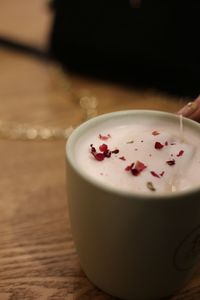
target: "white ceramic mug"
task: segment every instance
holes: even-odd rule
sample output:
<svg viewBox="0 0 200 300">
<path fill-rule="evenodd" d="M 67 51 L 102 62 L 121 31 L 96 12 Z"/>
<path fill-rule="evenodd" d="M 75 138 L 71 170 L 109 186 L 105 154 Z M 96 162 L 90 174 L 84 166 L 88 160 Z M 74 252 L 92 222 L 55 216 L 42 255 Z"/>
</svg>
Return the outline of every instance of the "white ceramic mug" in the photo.
<svg viewBox="0 0 200 300">
<path fill-rule="evenodd" d="M 75 129 L 69 138 L 66 149 L 67 163 L 67 188 L 70 216 L 73 236 L 82 267 L 88 277 L 97 287 L 114 296 L 125 299 L 133 300 L 153 300 L 169 296 L 182 287 L 192 276 L 200 250 L 200 189 L 195 189 L 179 193 L 172 193 L 160 196 L 133 194 L 117 191 L 113 188 L 106 187 L 85 175 L 80 169 L 76 161 L 74 153 L 76 142 L 88 129 L 106 120 L 118 117 L 123 113 L 133 117 L 140 113 L 141 118 L 156 117 L 161 117 L 171 121 L 178 117 L 172 114 L 152 111 L 127 111 L 107 114 L 91 119 Z M 189 126 L 200 133 L 200 124 L 184 119 L 184 126 Z"/>
</svg>

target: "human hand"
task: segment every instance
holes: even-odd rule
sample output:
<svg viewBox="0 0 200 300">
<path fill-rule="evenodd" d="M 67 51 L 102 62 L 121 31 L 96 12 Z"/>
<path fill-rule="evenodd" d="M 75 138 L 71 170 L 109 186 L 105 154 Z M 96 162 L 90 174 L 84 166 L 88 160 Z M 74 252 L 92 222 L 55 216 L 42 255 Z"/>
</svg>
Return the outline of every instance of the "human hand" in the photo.
<svg viewBox="0 0 200 300">
<path fill-rule="evenodd" d="M 196 121 L 200 122 L 200 94 L 195 100 L 186 104 L 183 108 L 178 111 L 178 114 L 182 114 L 184 118 L 185 117 L 186 117 Z"/>
</svg>

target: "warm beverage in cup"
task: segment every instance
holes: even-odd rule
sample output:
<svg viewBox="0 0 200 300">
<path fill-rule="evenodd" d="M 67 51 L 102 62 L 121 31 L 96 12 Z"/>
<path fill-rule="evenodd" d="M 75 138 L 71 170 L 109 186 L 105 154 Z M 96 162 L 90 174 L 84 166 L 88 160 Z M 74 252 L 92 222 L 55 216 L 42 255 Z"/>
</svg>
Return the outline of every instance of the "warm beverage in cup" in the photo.
<svg viewBox="0 0 200 300">
<path fill-rule="evenodd" d="M 183 286 L 192 274 L 199 253 L 200 245 L 200 180 L 198 175 L 200 168 L 200 125 L 192 121 L 185 119 L 181 123 L 178 116 L 167 113 L 152 111 L 141 111 L 137 110 L 112 113 L 100 116 L 84 123 L 73 132 L 67 143 L 67 184 L 70 213 L 73 235 L 82 266 L 89 279 L 101 289 L 115 296 L 127 299 L 157 299 L 170 295 Z"/>
<path fill-rule="evenodd" d="M 150 117 L 145 120 L 141 118 L 139 114 L 128 118 L 126 114 L 117 118 L 103 122 L 98 125 L 91 128 L 78 140 L 75 150 L 76 159 L 81 172 L 100 183 L 113 188 L 119 191 L 150 193 L 153 191 L 157 193 L 168 193 L 186 190 L 200 185 L 199 179 L 196 175 L 200 170 L 200 139 L 199 132 L 187 126 L 182 132 L 178 119 L 170 122 L 164 118 L 156 119 Z"/>
</svg>

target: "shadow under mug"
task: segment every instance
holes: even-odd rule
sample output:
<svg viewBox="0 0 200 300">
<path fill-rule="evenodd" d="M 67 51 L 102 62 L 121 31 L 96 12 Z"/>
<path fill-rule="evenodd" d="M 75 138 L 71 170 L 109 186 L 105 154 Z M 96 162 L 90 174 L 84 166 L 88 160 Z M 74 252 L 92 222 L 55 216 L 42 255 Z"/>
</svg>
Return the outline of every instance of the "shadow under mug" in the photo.
<svg viewBox="0 0 200 300">
<path fill-rule="evenodd" d="M 156 111 L 132 110 L 111 113 L 99 116 L 88 121 L 76 128 L 69 138 L 66 147 L 67 169 L 67 191 L 71 224 L 73 236 L 82 267 L 89 279 L 98 287 L 109 294 L 121 298 L 131 300 L 153 300 L 169 296 L 181 288 L 192 276 L 200 251 L 200 188 L 187 191 L 162 195 L 155 195 L 120 192 L 112 188 L 106 187 L 90 178 L 80 170 L 76 161 L 75 152 L 76 143 L 89 129 L 109 120 L 126 116 L 134 118 L 138 114 L 141 118 L 154 118 L 154 120 L 162 118 L 171 122 L 178 122 L 178 116 L 168 113 Z M 198 133 L 200 138 L 200 124 L 184 118 L 184 127 L 188 126 Z"/>
</svg>

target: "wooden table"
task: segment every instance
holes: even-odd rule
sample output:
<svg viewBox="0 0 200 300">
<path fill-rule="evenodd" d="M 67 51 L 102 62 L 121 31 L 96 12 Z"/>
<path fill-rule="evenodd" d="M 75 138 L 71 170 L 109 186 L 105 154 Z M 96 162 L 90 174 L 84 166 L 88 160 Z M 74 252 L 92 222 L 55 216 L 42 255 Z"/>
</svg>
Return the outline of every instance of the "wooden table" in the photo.
<svg viewBox="0 0 200 300">
<path fill-rule="evenodd" d="M 64 152 L 65 140 L 37 141 L 0 139 L 0 164 L 1 168 L 0 195 L 0 300 L 65 300 L 107 300 L 112 298 L 96 288 L 90 283 L 81 269 L 72 238 L 69 221 L 65 185 L 65 156 Z M 81 96 L 90 94 L 98 98 L 98 114 L 109 111 L 132 108 L 151 108 L 174 112 L 183 104 L 182 100 L 153 90 L 146 91 L 120 86 L 106 82 L 100 82 L 82 77 L 71 75 L 61 80 L 57 67 L 8 51 L 0 49 L 0 119 L 22 123 L 26 122 L 33 126 L 39 124 L 46 126 L 57 126 L 64 127 L 75 126 L 83 121 L 85 115 L 80 106 L 79 101 Z M 200 300 L 200 268 L 196 273 L 186 287 L 170 300 Z M 4 4 L 9 2 L 3 1 Z"/>
</svg>

